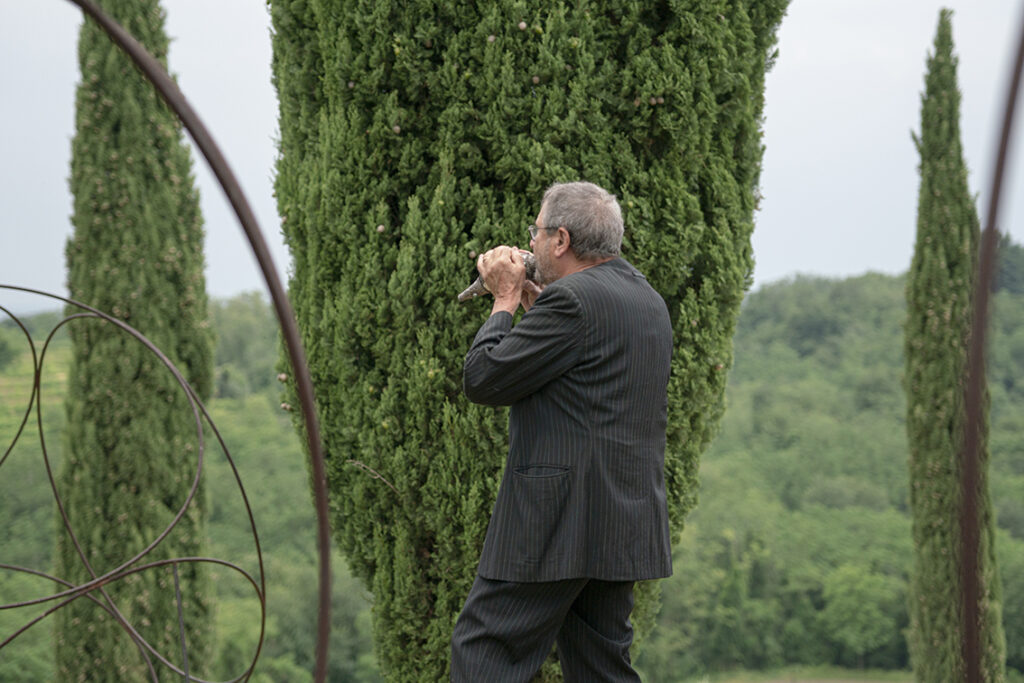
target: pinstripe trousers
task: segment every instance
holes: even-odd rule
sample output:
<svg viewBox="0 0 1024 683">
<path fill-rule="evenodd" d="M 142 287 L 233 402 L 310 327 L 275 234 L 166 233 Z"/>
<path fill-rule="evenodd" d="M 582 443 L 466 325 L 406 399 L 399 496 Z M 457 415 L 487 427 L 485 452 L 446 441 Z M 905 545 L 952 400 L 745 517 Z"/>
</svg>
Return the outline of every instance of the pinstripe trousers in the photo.
<svg viewBox="0 0 1024 683">
<path fill-rule="evenodd" d="M 565 683 L 616 682 L 636 682 L 640 680 L 631 665 L 629 650 L 634 635 L 629 617 L 633 606 L 633 582 L 611 582 L 585 578 L 549 582 L 527 583 L 496 581 L 477 576 L 454 630 L 452 641 L 451 682 L 456 683 L 527 683 L 533 679 L 555 643 Z"/>
</svg>

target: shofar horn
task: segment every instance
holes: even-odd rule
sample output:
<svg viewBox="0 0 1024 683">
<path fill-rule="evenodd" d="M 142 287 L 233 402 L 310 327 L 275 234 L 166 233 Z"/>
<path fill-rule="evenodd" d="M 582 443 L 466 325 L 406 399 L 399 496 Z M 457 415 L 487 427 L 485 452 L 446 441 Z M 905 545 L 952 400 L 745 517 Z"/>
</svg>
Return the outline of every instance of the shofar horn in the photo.
<svg viewBox="0 0 1024 683">
<path fill-rule="evenodd" d="M 486 288 L 481 278 L 478 277 L 470 286 L 458 295 L 458 302 L 464 302 L 490 292 Z M 527 279 L 534 280 L 536 273 L 536 261 L 535 257 L 531 252 L 521 251 L 521 255 L 523 259 L 525 267 L 525 275 Z"/>
</svg>

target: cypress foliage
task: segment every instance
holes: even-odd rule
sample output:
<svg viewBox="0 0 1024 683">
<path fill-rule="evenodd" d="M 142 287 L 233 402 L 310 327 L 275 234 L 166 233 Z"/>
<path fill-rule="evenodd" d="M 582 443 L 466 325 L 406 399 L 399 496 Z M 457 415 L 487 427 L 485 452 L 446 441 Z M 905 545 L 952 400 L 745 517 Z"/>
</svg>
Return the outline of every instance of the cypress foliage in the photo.
<svg viewBox="0 0 1024 683">
<path fill-rule="evenodd" d="M 959 102 L 950 10 L 941 11 L 933 51 L 928 60 L 921 114 L 921 135 L 915 138 L 921 161 L 916 243 L 907 285 L 908 312 L 905 333 L 905 380 L 914 555 L 911 581 L 909 646 L 916 679 L 928 683 L 963 679 L 959 509 L 960 505 L 960 463 L 965 428 L 964 383 L 979 237 L 979 221 L 968 184 L 959 131 Z M 1005 645 L 1001 622 L 1000 586 L 996 566 L 993 513 L 987 485 L 987 405 L 981 439 L 981 483 L 979 492 L 979 537 L 980 609 L 983 681 L 1001 681 L 1004 677 Z"/>
<path fill-rule="evenodd" d="M 278 205 L 294 264 L 291 290 L 315 382 L 326 450 L 336 538 L 355 572 L 375 595 L 375 636 L 379 661 L 391 680 L 439 680 L 446 676 L 451 629 L 471 583 L 507 448 L 507 414 L 468 403 L 461 392 L 461 362 L 475 332 L 488 313 L 482 305 L 458 305 L 453 297 L 472 280 L 476 253 L 501 243 L 524 245 L 544 189 L 554 181 L 588 179 L 619 195 L 627 225 L 624 255 L 644 272 L 669 305 L 675 333 L 666 471 L 674 533 L 696 501 L 697 461 L 719 422 L 735 318 L 752 269 L 750 242 L 761 155 L 760 130 L 764 77 L 786 0 L 695 2 L 481 2 L 274 0 L 274 81 L 279 92 L 281 140 L 277 182 Z M 657 588 L 643 586 L 633 621 L 646 631 L 657 607 Z"/>
<path fill-rule="evenodd" d="M 203 399 L 209 395 L 212 382 L 212 337 L 208 322 L 202 250 L 203 230 L 189 153 L 176 118 L 126 57 L 92 21 L 86 20 L 79 34 L 79 59 L 82 79 L 78 89 L 70 184 L 74 195 L 73 234 L 66 247 L 70 296 L 118 317 L 142 332 L 170 358 Z M 70 521 L 96 574 L 106 573 L 138 553 L 165 529 L 184 501 L 196 471 L 198 443 L 191 408 L 174 378 L 144 346 L 112 325 L 87 318 L 70 324 L 73 353 L 67 402 L 67 444 L 59 485 Z M 62 681 L 107 681 L 148 680 L 147 668 L 136 646 L 113 618 L 88 599 L 82 597 L 56 614 L 57 678 Z M 135 574 L 105 588 L 129 622 L 169 661 L 183 665 L 172 568 L 168 566 Z M 179 565 L 191 673 L 203 673 L 212 655 L 208 625 L 212 617 L 204 565 Z M 103 0 L 103 8 L 166 65 L 168 39 L 164 31 L 164 13 L 157 0 Z M 172 534 L 144 560 L 203 555 L 205 508 L 201 492 Z M 78 584 L 90 578 L 69 538 L 59 536 L 57 575 Z M 160 680 L 177 679 L 165 670 Z"/>
</svg>

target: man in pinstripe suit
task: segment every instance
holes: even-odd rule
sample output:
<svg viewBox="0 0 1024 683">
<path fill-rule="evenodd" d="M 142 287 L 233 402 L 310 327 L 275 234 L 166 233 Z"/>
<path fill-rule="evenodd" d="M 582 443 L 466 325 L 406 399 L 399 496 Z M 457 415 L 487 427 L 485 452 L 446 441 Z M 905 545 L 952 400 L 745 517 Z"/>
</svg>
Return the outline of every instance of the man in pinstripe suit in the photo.
<svg viewBox="0 0 1024 683">
<path fill-rule="evenodd" d="M 502 245 L 479 258 L 478 269 L 494 301 L 491 315 L 478 332 L 464 362 L 464 388 L 469 399 L 480 404 L 509 406 L 510 447 L 506 467 L 486 537 L 476 579 L 453 633 L 451 681 L 530 681 L 556 642 L 565 681 L 638 681 L 629 656 L 634 581 L 671 575 L 670 541 L 663 469 L 666 421 L 666 394 L 672 346 L 670 319 L 665 303 L 637 270 L 619 256 L 624 225 L 615 197 L 595 185 L 581 182 L 552 185 L 546 192 L 529 242 L 537 261 L 537 285 L 526 280 L 520 250 Z M 521 304 L 526 312 L 513 328 L 513 315 Z"/>
</svg>

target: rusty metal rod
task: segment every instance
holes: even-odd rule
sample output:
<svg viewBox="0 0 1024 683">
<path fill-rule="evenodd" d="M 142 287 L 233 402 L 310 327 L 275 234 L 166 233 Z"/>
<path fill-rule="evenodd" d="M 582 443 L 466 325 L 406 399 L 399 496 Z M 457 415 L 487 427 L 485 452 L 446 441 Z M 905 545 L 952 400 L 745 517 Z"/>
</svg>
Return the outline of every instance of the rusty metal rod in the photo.
<svg viewBox="0 0 1024 683">
<path fill-rule="evenodd" d="M 317 537 L 319 557 L 319 582 L 320 586 L 316 658 L 314 680 L 320 683 L 326 680 L 330 624 L 330 539 L 326 479 L 323 453 L 320 443 L 313 388 L 295 317 L 255 217 L 236 178 L 209 132 L 166 70 L 147 50 L 118 24 L 105 14 L 93 0 L 69 0 L 100 25 L 114 43 L 124 50 L 156 88 L 169 107 L 178 115 L 215 174 L 241 223 L 268 287 L 279 320 L 291 363 L 305 426 L 313 476 L 314 502 L 318 520 Z"/>
<path fill-rule="evenodd" d="M 979 456 L 982 422 L 983 391 L 985 372 L 985 349 L 990 293 L 994 276 L 998 233 L 997 222 L 1004 171 L 1009 151 L 1016 103 L 1024 61 L 1024 23 L 1022 23 L 1017 53 L 1007 89 L 1002 129 L 998 142 L 985 225 L 981 240 L 978 269 L 973 298 L 973 312 L 965 389 L 965 429 L 961 476 L 961 508 L 960 512 L 962 609 L 964 631 L 963 650 L 966 683 L 981 683 L 981 653 L 979 613 L 980 590 L 978 573 L 979 533 L 978 497 L 980 482 Z"/>
</svg>

